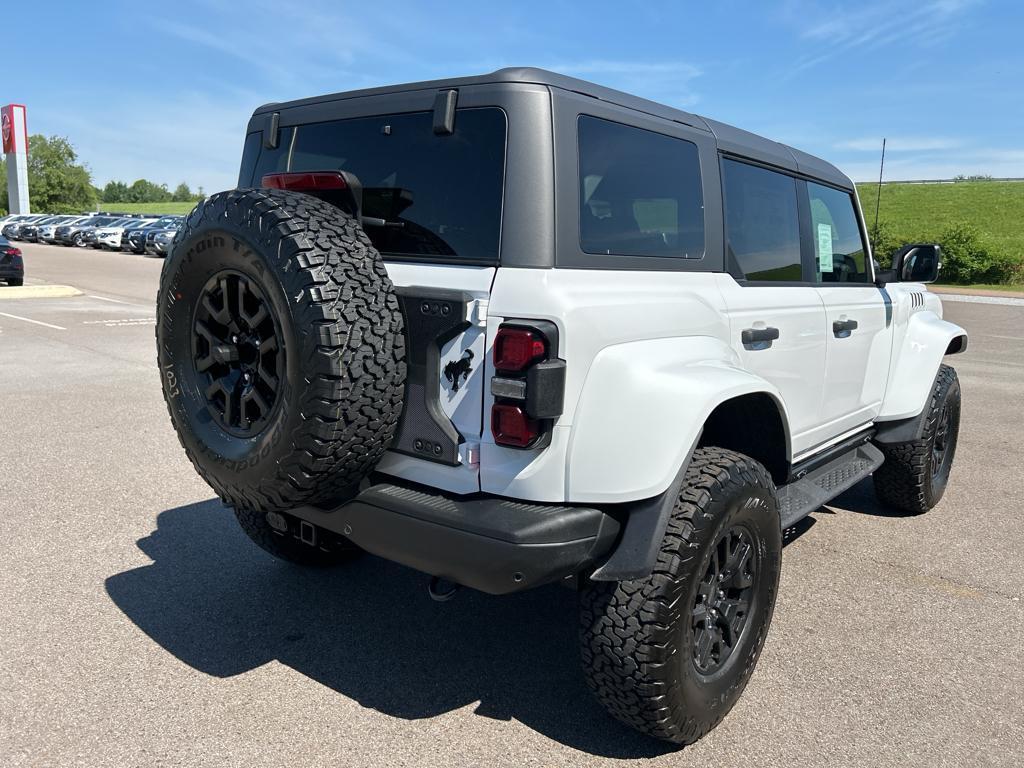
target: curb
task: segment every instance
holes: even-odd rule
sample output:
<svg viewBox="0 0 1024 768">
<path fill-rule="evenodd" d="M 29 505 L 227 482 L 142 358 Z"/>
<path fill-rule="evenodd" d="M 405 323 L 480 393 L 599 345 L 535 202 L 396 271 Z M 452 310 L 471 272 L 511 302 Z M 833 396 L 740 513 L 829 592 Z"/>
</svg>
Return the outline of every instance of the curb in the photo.
<svg viewBox="0 0 1024 768">
<path fill-rule="evenodd" d="M 975 296 L 1024 299 L 1024 291 L 1005 291 L 1001 290 L 972 288 L 971 286 L 943 285 L 937 285 L 933 284 L 928 287 L 933 292 L 939 294 L 953 294 L 965 296 Z"/>
<path fill-rule="evenodd" d="M 59 298 L 64 298 L 82 295 L 83 292 L 71 286 L 63 285 L 31 285 L 14 287 L 8 286 L 0 287 L 0 300 L 5 299 Z"/>
</svg>

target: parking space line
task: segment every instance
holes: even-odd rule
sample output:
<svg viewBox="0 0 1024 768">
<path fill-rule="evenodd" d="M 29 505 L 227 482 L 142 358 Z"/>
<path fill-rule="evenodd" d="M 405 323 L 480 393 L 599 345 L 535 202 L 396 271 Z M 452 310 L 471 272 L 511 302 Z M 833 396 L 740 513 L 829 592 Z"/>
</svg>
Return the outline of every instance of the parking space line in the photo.
<svg viewBox="0 0 1024 768">
<path fill-rule="evenodd" d="M 18 320 L 46 327 L 53 329 L 65 331 L 67 328 L 61 326 L 48 323 L 16 315 L 3 312 L 0 312 L 0 316 Z"/>
<path fill-rule="evenodd" d="M 89 294 L 87 297 L 110 302 L 132 306 L 133 303 L 117 299 L 96 295 Z"/>
</svg>

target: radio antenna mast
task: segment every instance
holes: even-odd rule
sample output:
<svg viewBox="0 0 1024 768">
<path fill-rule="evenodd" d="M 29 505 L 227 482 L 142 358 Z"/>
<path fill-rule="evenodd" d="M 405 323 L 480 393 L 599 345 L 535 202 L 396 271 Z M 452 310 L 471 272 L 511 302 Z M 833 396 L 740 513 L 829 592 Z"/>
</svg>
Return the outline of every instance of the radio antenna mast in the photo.
<svg viewBox="0 0 1024 768">
<path fill-rule="evenodd" d="M 886 138 L 883 138 L 880 169 L 876 198 L 876 207 L 873 234 L 875 239 L 877 240 L 878 234 L 878 222 L 882 181 L 884 168 L 884 162 L 886 143 Z"/>
</svg>

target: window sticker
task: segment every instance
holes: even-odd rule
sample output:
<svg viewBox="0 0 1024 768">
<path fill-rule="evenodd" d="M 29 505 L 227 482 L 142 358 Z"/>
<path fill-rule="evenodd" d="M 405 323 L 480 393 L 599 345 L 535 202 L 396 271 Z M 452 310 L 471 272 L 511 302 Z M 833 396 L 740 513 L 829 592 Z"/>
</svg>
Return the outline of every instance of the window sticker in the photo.
<svg viewBox="0 0 1024 768">
<path fill-rule="evenodd" d="M 830 273 L 834 270 L 833 257 L 832 234 L 831 225 L 824 223 L 817 224 L 817 233 L 819 264 L 819 273 Z"/>
</svg>

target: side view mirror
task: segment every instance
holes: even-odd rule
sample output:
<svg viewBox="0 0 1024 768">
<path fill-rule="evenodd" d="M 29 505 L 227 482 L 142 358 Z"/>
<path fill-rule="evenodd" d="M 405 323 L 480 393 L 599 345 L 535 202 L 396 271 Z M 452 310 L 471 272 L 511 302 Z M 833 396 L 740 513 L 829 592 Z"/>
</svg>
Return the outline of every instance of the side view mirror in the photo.
<svg viewBox="0 0 1024 768">
<path fill-rule="evenodd" d="M 893 255 L 892 264 L 898 280 L 902 282 L 910 282 L 931 283 L 937 280 L 941 266 L 941 247 L 937 244 L 914 243 L 903 246 Z"/>
</svg>

